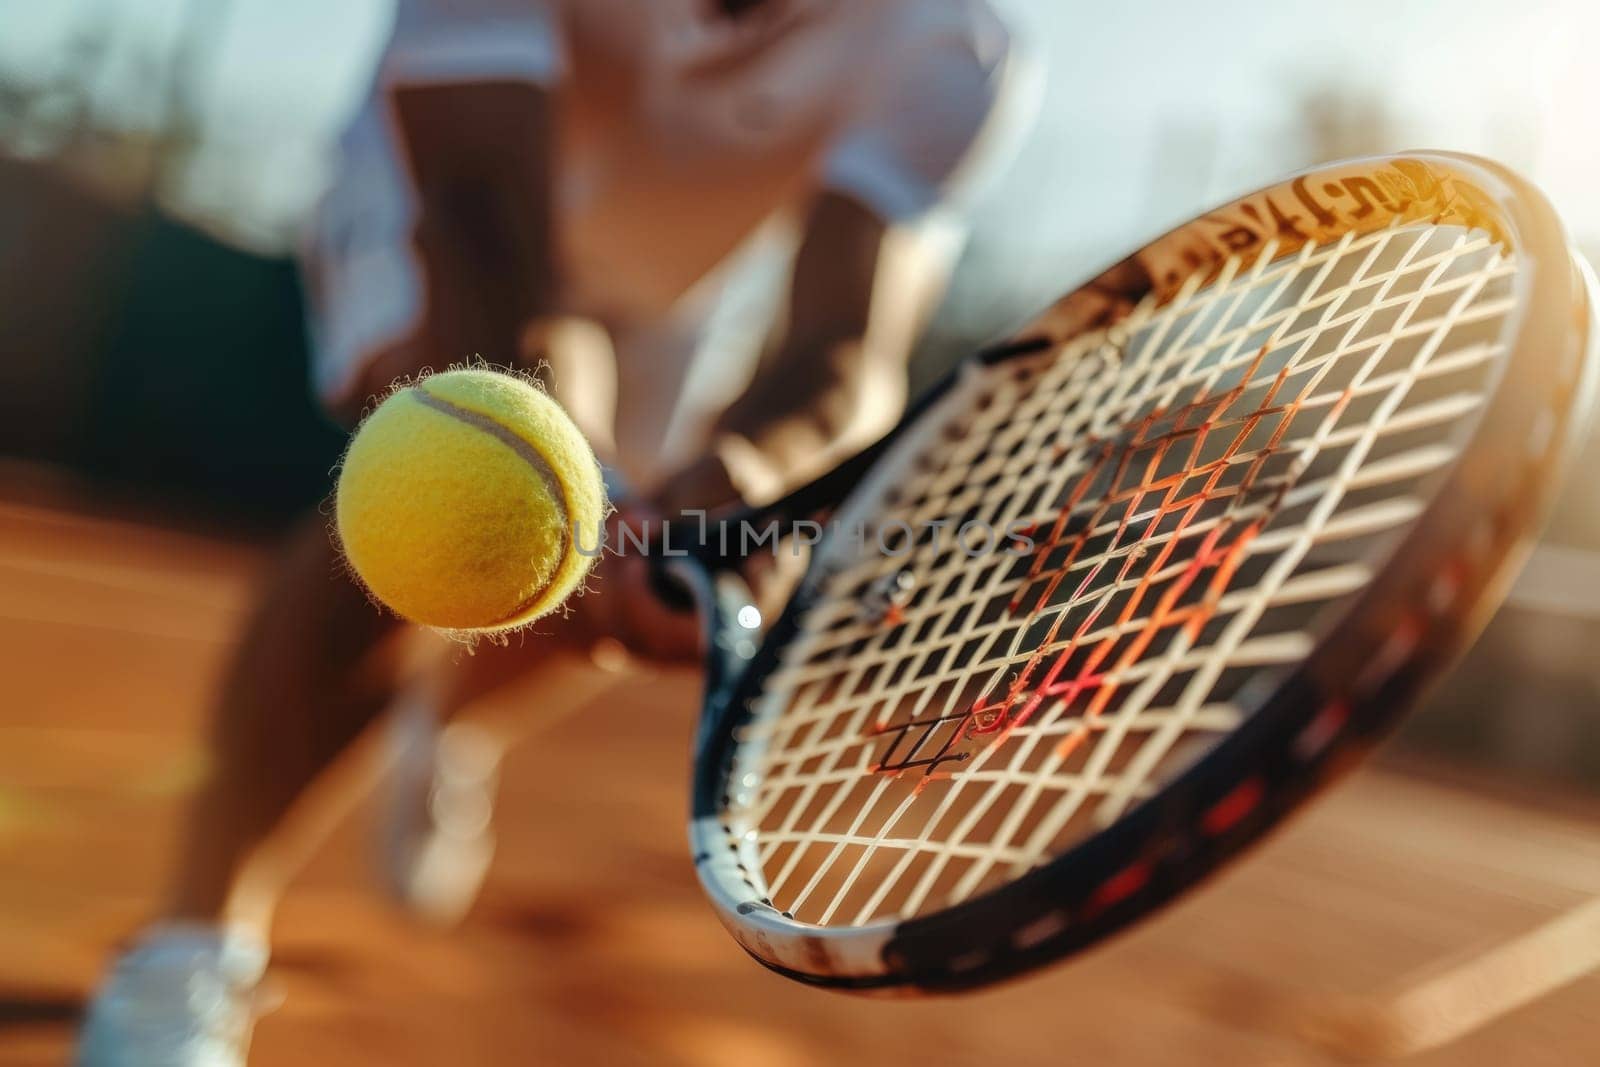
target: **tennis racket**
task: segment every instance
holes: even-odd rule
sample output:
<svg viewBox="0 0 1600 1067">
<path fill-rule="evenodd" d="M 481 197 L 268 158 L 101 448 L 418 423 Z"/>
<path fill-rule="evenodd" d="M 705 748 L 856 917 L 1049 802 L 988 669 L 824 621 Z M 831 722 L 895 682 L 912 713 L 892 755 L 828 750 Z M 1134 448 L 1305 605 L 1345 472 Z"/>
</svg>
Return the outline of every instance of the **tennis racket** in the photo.
<svg viewBox="0 0 1600 1067">
<path fill-rule="evenodd" d="M 1370 745 L 1473 638 L 1526 552 L 1587 411 L 1596 369 L 1594 281 L 1541 194 L 1497 164 L 1461 155 L 1419 153 L 1324 166 L 1215 210 L 1157 239 L 1060 301 L 1013 340 L 970 358 L 875 448 L 776 505 L 718 524 L 676 569 L 702 605 L 711 657 L 694 767 L 690 840 L 700 880 L 724 925 L 761 964 L 803 982 L 854 990 L 961 990 L 1018 974 L 1087 947 L 1180 895 L 1259 838 Z M 770 550 L 773 527 L 816 542 L 791 600 L 766 626 L 739 569 L 750 552 Z"/>
</svg>

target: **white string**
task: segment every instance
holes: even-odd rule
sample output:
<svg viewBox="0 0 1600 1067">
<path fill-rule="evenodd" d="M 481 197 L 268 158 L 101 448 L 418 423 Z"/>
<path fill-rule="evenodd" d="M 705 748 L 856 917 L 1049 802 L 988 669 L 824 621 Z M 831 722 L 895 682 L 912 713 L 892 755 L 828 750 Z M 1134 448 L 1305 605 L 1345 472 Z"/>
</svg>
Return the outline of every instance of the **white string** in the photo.
<svg viewBox="0 0 1600 1067">
<path fill-rule="evenodd" d="M 1251 675 L 1297 664 L 1315 647 L 1318 612 L 1370 582 L 1375 547 L 1420 511 L 1428 477 L 1450 463 L 1501 353 L 1497 326 L 1510 309 L 1510 264 L 1481 233 L 1415 224 L 1301 249 L 1274 263 L 1270 249 L 1246 265 L 1233 260 L 1204 288 L 1194 278 L 1163 306 L 1147 301 L 1110 335 L 1089 337 L 987 369 L 982 398 L 907 463 L 872 509 L 879 529 L 969 517 L 999 531 L 1031 523 L 1039 564 L 998 549 L 971 559 L 953 546 L 954 526 L 900 556 L 840 551 L 819 562 L 820 586 L 740 736 L 731 775 L 748 786 L 724 815 L 733 834 L 751 836 L 762 867 L 751 873 L 777 907 L 806 922 L 861 922 L 948 906 L 1017 876 L 1119 818 L 1244 719 L 1233 697 Z M 864 617 L 864 592 L 903 567 L 915 578 L 915 595 L 897 620 Z"/>
</svg>

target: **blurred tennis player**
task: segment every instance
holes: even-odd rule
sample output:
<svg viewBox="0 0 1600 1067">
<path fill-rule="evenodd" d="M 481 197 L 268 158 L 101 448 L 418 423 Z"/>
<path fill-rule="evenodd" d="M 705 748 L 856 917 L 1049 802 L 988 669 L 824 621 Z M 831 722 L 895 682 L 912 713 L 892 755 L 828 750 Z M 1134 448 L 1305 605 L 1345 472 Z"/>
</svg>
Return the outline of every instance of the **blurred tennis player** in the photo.
<svg viewBox="0 0 1600 1067">
<path fill-rule="evenodd" d="M 493 362 L 549 363 L 552 386 L 610 465 L 621 523 L 657 512 L 768 497 L 839 462 L 894 422 L 913 375 L 962 353 L 975 337 L 926 330 L 962 254 L 967 206 L 1002 173 L 1029 124 L 1038 82 L 985 0 L 592 0 L 564 5 L 534 0 L 405 0 L 370 97 L 348 131 L 339 170 L 306 256 L 320 394 L 348 421 L 396 378 L 478 354 Z M 451 919 L 469 906 L 493 850 L 488 814 L 499 747 L 489 730 L 445 723 L 464 705 L 515 677 L 539 687 L 523 704 L 573 707 L 609 682 L 592 650 L 619 647 L 642 659 L 670 660 L 694 654 L 694 623 L 652 597 L 638 556 L 602 560 L 593 592 L 519 648 L 418 663 L 404 626 L 377 611 L 342 573 L 322 515 L 295 534 L 228 673 L 215 712 L 215 772 L 195 801 L 168 911 L 119 958 L 92 1004 L 79 1044 L 80 1063 L 180 1067 L 243 1062 L 274 901 L 327 820 L 290 805 L 377 717 L 390 710 L 396 747 L 383 863 L 390 888 L 424 915 Z M 1032 312 L 998 291 L 972 332 L 991 335 Z"/>
</svg>

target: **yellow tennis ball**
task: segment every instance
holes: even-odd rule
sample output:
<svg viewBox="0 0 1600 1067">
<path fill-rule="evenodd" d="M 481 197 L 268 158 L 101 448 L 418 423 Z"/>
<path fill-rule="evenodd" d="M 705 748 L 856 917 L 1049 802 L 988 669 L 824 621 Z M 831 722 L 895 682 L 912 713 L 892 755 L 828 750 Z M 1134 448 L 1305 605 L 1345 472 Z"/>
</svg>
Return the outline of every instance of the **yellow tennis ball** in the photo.
<svg viewBox="0 0 1600 1067">
<path fill-rule="evenodd" d="M 391 394 L 359 427 L 345 455 L 337 485 L 336 526 L 348 563 L 374 597 L 407 619 L 443 630 L 494 631 L 517 628 L 555 609 L 581 585 L 592 563 L 606 504 L 598 463 L 585 438 L 559 405 L 534 385 L 511 374 L 476 368 L 434 374 Z"/>
</svg>

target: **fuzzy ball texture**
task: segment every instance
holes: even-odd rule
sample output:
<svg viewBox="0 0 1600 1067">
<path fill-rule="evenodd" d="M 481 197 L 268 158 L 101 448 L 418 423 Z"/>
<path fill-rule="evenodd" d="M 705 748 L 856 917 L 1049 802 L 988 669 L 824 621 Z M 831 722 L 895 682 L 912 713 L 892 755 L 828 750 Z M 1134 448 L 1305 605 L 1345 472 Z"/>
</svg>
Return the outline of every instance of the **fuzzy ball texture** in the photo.
<svg viewBox="0 0 1600 1067">
<path fill-rule="evenodd" d="M 337 483 L 336 528 L 349 564 L 374 597 L 408 620 L 443 630 L 489 632 L 516 629 L 557 608 L 581 585 L 594 558 L 579 551 L 573 534 L 592 546 L 607 508 L 599 467 L 589 444 L 561 407 L 532 383 L 511 374 L 476 367 L 446 371 L 398 389 L 364 420 L 349 445 Z"/>
</svg>

